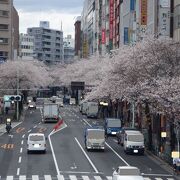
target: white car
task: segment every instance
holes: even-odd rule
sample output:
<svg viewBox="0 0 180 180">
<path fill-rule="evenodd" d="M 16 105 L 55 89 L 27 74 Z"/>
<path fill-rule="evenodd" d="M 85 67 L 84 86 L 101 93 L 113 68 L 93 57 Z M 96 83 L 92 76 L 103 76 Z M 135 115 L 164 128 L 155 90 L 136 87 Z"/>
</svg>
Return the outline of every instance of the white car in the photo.
<svg viewBox="0 0 180 180">
<path fill-rule="evenodd" d="M 31 133 L 28 135 L 27 144 L 27 153 L 31 152 L 32 151 L 44 151 L 42 152 L 46 153 L 46 139 L 44 134 L 42 133 Z"/>
<path fill-rule="evenodd" d="M 137 167 L 129 166 L 119 166 L 113 173 L 112 180 L 144 180 L 143 175 L 142 177 L 140 171 Z"/>
<path fill-rule="evenodd" d="M 28 107 L 28 109 L 36 109 L 36 103 L 32 101 L 33 102 L 29 102 Z"/>
</svg>

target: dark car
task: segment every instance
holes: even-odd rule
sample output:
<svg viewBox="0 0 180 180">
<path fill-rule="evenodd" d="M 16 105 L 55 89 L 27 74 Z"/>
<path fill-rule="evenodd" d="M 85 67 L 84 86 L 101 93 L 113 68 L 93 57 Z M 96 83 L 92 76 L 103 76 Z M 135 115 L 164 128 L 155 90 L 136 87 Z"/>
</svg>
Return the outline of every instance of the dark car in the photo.
<svg viewBox="0 0 180 180">
<path fill-rule="evenodd" d="M 122 127 L 122 129 L 116 133 L 117 140 L 118 144 L 124 145 L 123 144 L 123 139 L 125 132 L 125 131 L 130 130 L 135 130 L 136 131 L 137 130 L 138 132 L 138 129 L 131 127 Z"/>
</svg>

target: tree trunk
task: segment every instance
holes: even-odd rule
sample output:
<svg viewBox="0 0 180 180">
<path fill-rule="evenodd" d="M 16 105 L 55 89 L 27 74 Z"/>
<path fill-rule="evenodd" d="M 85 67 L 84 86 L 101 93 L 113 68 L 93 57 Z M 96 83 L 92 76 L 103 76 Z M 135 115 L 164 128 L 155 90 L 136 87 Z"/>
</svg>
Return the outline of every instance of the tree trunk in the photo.
<svg viewBox="0 0 180 180">
<path fill-rule="evenodd" d="M 147 121 L 148 133 L 148 149 L 151 150 L 152 150 L 152 122 L 150 114 L 150 111 L 149 106 L 147 101 L 145 104 L 145 113 Z"/>
</svg>

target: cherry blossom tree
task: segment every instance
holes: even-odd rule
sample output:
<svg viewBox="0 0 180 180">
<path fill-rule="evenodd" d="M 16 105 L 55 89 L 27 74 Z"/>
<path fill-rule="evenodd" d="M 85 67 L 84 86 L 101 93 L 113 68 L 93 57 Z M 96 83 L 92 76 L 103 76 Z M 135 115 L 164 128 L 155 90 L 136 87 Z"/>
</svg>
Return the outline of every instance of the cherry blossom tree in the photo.
<svg viewBox="0 0 180 180">
<path fill-rule="evenodd" d="M 6 89 L 16 89 L 17 87 L 17 81 L 19 84 L 19 89 L 26 89 L 35 88 L 44 87 L 48 85 L 53 81 L 51 77 L 48 74 L 47 67 L 43 64 L 37 61 L 31 62 L 33 61 L 8 61 L 5 63 L 0 65 L 0 87 L 1 89 L 5 89 L 7 91 Z"/>
</svg>

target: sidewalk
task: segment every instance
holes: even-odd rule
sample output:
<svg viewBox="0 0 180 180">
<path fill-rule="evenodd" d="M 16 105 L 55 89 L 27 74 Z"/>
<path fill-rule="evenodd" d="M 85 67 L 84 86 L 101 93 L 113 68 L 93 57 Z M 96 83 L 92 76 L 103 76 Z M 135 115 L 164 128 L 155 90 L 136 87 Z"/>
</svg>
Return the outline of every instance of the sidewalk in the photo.
<svg viewBox="0 0 180 180">
<path fill-rule="evenodd" d="M 147 150 L 145 152 L 148 157 L 162 168 L 168 172 L 168 173 L 172 175 L 178 180 L 180 179 L 180 176 L 176 175 L 174 175 L 173 167 L 169 164 L 159 157 L 153 154 L 151 151 Z"/>
</svg>

